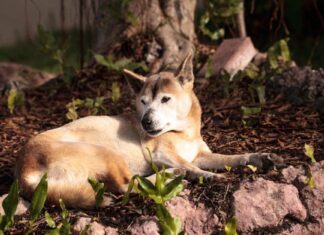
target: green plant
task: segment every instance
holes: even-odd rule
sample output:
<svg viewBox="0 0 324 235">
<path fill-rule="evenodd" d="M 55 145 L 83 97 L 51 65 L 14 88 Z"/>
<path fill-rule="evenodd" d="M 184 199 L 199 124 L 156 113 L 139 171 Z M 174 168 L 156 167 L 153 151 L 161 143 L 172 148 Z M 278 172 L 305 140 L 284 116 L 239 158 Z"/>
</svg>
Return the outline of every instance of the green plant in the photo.
<svg viewBox="0 0 324 235">
<path fill-rule="evenodd" d="M 103 200 L 103 196 L 105 191 L 104 183 L 100 182 L 95 179 L 90 179 L 89 177 L 88 181 L 92 187 L 96 194 L 95 198 L 96 202 L 96 207 L 98 208 L 101 204 Z"/>
<path fill-rule="evenodd" d="M 128 202 L 130 193 L 133 189 L 141 195 L 154 201 L 156 214 L 158 218 L 160 226 L 162 230 L 164 235 L 175 235 L 182 234 L 181 229 L 181 222 L 179 218 L 173 218 L 165 206 L 165 202 L 171 199 L 179 194 L 183 189 L 183 183 L 182 185 L 183 176 L 181 175 L 171 180 L 173 175 L 165 171 L 164 166 L 161 172 L 156 165 L 151 160 L 151 166 L 156 175 L 155 185 L 150 181 L 144 177 L 138 175 L 134 175 L 129 185 L 128 191 L 126 193 L 123 200 L 123 204 L 126 204 Z M 150 151 L 149 150 L 149 154 L 152 160 Z M 137 184 L 134 184 L 136 180 Z"/>
<path fill-rule="evenodd" d="M 253 100 L 255 101 L 255 96 L 257 96 L 260 104 L 263 105 L 266 103 L 265 94 L 265 82 L 270 78 L 278 74 L 282 73 L 283 69 L 287 68 L 291 64 L 291 60 L 290 53 L 288 45 L 288 39 L 282 39 L 272 45 L 268 50 L 267 55 L 267 59 L 266 63 L 258 67 L 254 63 L 250 63 L 247 67 L 243 72 L 243 76 L 247 77 L 251 81 L 249 85 L 248 90 Z"/>
<path fill-rule="evenodd" d="M 257 167 L 252 165 L 247 165 L 247 166 L 254 174 L 257 170 Z"/>
<path fill-rule="evenodd" d="M 225 228 L 225 235 L 237 235 L 237 227 L 236 223 L 237 225 L 236 219 L 237 218 L 233 217 L 226 223 Z"/>
<path fill-rule="evenodd" d="M 304 146 L 304 154 L 311 159 L 311 164 L 313 164 L 317 162 L 314 156 L 314 147 L 310 145 L 306 144 Z M 310 188 L 314 188 L 315 186 L 315 180 L 314 180 L 310 165 L 308 165 L 308 169 L 307 174 L 308 172 L 308 177 L 306 178 L 306 182 L 305 182 Z"/>
<path fill-rule="evenodd" d="M 306 156 L 310 158 L 312 163 L 316 163 L 317 162 L 314 156 L 314 150 L 313 146 L 306 144 L 304 146 L 304 152 Z"/>
<path fill-rule="evenodd" d="M 66 105 L 66 107 L 68 111 L 66 114 L 67 119 L 71 120 L 75 120 L 78 119 L 79 116 L 77 110 L 82 108 L 86 110 L 88 115 L 96 115 L 99 111 L 103 110 L 102 111 L 106 112 L 106 110 L 103 105 L 105 99 L 103 96 L 99 96 L 94 99 L 90 98 L 86 98 L 85 100 L 79 99 L 72 99 L 72 101 Z"/>
<path fill-rule="evenodd" d="M 121 95 L 120 90 L 120 88 L 117 82 L 113 82 L 111 87 L 112 93 L 111 98 L 114 103 L 116 103 L 119 99 Z"/>
<path fill-rule="evenodd" d="M 5 214 L 3 215 L 0 214 L 0 234 L 4 234 L 4 230 L 5 232 L 9 227 L 13 225 L 14 221 L 14 215 L 17 208 L 19 197 L 18 181 L 16 180 L 11 186 L 7 197 L 4 200 L 2 204 Z"/>
<path fill-rule="evenodd" d="M 18 107 L 20 107 L 24 105 L 24 101 L 25 101 L 24 97 L 24 93 L 20 91 L 19 92 L 16 88 L 12 88 L 9 92 L 9 94 L 7 100 L 7 106 L 11 114 L 13 113 L 15 108 Z"/>
<path fill-rule="evenodd" d="M 60 69 L 60 72 L 64 73 L 63 74 L 64 81 L 68 82 L 69 84 L 72 80 L 74 72 L 75 74 L 75 69 L 72 65 L 68 64 L 66 59 L 67 57 L 68 51 L 67 44 L 66 43 L 62 45 L 59 41 L 54 35 L 54 34 L 44 29 L 42 25 L 38 25 L 37 31 L 38 29 L 39 47 L 40 51 L 51 58 L 52 59 L 57 63 Z"/>
<path fill-rule="evenodd" d="M 41 179 L 34 191 L 33 196 L 31 202 L 31 204 L 29 208 L 31 219 L 29 222 L 29 228 L 26 234 L 29 234 L 33 231 L 33 227 L 35 222 L 39 216 L 41 212 L 44 207 L 47 196 L 48 185 L 47 178 L 47 174 L 44 174 Z"/>
<path fill-rule="evenodd" d="M 200 18 L 199 24 L 199 28 L 204 35 L 208 37 L 212 40 L 217 40 L 220 38 L 224 37 L 225 32 L 224 27 L 227 26 L 233 26 L 233 19 L 234 15 L 240 11 L 240 0 L 208 0 L 210 1 L 205 0 L 204 3 L 206 9 L 204 13 Z"/>
<path fill-rule="evenodd" d="M 51 229 L 47 231 L 46 231 L 45 235 L 69 235 L 73 233 L 71 233 L 71 229 L 70 218 L 69 213 L 65 206 L 65 205 L 62 199 L 60 199 L 59 202 L 61 210 L 61 221 L 60 223 L 56 225 L 55 221 L 53 219 L 49 214 L 48 212 L 45 212 L 45 219 L 47 224 Z"/>
<path fill-rule="evenodd" d="M 122 74 L 124 68 L 125 69 L 134 70 L 140 68 L 145 71 L 148 71 L 148 67 L 143 63 L 140 63 L 134 62 L 130 59 L 125 58 L 125 59 L 118 60 L 114 60 L 114 59 L 111 55 L 105 56 L 104 56 L 100 54 L 95 54 L 94 57 L 96 61 L 100 64 L 104 66 L 110 71 L 112 71 Z"/>
</svg>

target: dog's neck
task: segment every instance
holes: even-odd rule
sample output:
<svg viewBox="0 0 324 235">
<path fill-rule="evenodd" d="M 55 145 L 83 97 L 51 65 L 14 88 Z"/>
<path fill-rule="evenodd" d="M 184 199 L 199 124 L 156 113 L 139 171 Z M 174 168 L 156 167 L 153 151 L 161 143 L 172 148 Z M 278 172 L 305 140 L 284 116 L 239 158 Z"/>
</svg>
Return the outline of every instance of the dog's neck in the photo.
<svg viewBox="0 0 324 235">
<path fill-rule="evenodd" d="M 182 131 L 185 134 L 190 137 L 199 136 L 200 136 L 201 128 L 201 113 L 202 113 L 200 104 L 198 99 L 196 95 L 195 95 L 193 91 L 191 96 L 192 98 L 192 104 L 188 117 L 188 124 L 187 128 Z"/>
<path fill-rule="evenodd" d="M 179 123 L 179 127 L 177 130 L 169 131 L 175 133 L 176 133 L 180 135 L 184 138 L 190 138 L 188 139 L 196 138 L 201 136 L 200 132 L 201 130 L 201 109 L 199 101 L 193 91 L 191 95 L 192 101 L 192 103 L 191 108 L 186 119 Z M 163 134 L 164 135 L 168 133 L 170 132 Z"/>
</svg>

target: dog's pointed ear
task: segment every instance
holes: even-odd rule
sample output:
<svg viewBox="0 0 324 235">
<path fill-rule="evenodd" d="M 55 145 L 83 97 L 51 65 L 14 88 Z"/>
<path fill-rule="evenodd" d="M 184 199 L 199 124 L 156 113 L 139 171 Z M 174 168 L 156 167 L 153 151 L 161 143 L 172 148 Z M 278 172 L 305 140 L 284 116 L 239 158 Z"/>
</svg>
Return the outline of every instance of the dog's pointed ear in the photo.
<svg viewBox="0 0 324 235">
<path fill-rule="evenodd" d="M 123 71 L 125 75 L 126 79 L 131 87 L 135 93 L 139 93 L 141 90 L 145 82 L 146 78 L 147 77 L 137 74 L 136 73 L 126 69 L 123 69 Z"/>
<path fill-rule="evenodd" d="M 190 51 L 181 64 L 176 74 L 176 78 L 177 78 L 181 85 L 192 84 L 193 84 L 194 80 L 193 68 L 192 55 L 192 51 Z"/>
</svg>

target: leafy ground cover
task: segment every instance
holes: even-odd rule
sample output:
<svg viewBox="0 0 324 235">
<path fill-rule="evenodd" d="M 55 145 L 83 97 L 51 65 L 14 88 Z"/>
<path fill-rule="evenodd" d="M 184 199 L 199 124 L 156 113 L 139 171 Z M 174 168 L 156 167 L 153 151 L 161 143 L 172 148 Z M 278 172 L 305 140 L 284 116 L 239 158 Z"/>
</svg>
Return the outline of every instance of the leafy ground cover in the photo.
<svg viewBox="0 0 324 235">
<path fill-rule="evenodd" d="M 226 173 L 229 178 L 226 182 L 188 182 L 185 187 L 191 191 L 189 198 L 195 203 L 202 203 L 212 209 L 217 215 L 223 225 L 230 219 L 233 213 L 233 192 L 238 188 L 241 181 L 259 176 L 276 181 L 279 177 L 279 169 L 289 166 L 303 166 L 311 161 L 304 153 L 304 144 L 314 146 L 316 161 L 324 160 L 324 126 L 323 117 L 315 108 L 312 102 L 305 101 L 297 105 L 284 99 L 285 95 L 270 86 L 266 86 L 266 102 L 262 106 L 260 112 L 243 116 L 242 107 L 253 107 L 258 106 L 252 99 L 248 90 L 250 80 L 246 79 L 239 81 L 231 90 L 229 94 L 225 96 L 223 80 L 214 78 L 197 78 L 195 89 L 202 105 L 202 136 L 214 152 L 229 154 L 249 152 L 268 152 L 275 153 L 283 158 L 283 163 L 275 168 L 263 171 L 259 168 L 255 173 L 248 167 L 233 169 Z M 88 100 L 88 105 L 82 105 L 74 110 L 80 117 L 95 113 L 100 114 L 114 115 L 127 112 L 132 112 L 134 108 L 134 97 L 131 93 L 123 76 L 118 73 L 108 72 L 105 67 L 98 65 L 94 65 L 78 72 L 74 80 L 69 85 L 59 80 L 53 81 L 42 87 L 25 92 L 25 102 L 23 106 L 16 108 L 14 114 L 9 113 L 6 99 L 1 98 L 0 103 L 0 194 L 8 192 L 9 186 L 13 181 L 13 167 L 20 150 L 30 137 L 42 131 L 57 127 L 70 121 L 67 113 L 71 111 L 73 100 Z M 152 203 L 138 196 L 132 196 L 129 204 L 122 206 L 122 196 L 115 195 L 116 203 L 103 209 L 82 211 L 73 209 L 70 213 L 72 223 L 79 217 L 87 214 L 103 224 L 119 228 L 120 234 L 129 233 L 128 228 L 139 215 L 153 215 Z M 19 234 L 26 229 L 27 223 L 25 219 L 27 215 L 16 218 L 17 223 L 8 231 L 12 234 Z M 46 220 L 42 217 L 35 222 L 37 226 L 37 233 L 42 234 L 46 226 Z M 60 210 L 56 208 L 47 208 L 55 222 L 60 219 Z M 294 223 L 293 219 L 288 219 L 283 226 Z M 272 227 L 259 232 L 271 233 Z M 100 103 L 90 103 L 100 97 Z M 218 232 L 223 231 L 224 227 L 220 226 Z M 116 99 L 116 88 L 118 84 L 118 95 Z"/>
</svg>

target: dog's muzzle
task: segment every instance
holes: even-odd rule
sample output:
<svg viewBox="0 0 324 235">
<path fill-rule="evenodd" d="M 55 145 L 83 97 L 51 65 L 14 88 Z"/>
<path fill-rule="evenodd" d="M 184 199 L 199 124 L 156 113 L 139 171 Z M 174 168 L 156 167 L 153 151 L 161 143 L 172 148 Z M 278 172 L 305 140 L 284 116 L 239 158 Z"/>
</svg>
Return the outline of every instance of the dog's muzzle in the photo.
<svg viewBox="0 0 324 235">
<path fill-rule="evenodd" d="M 155 129 L 155 124 L 152 119 L 151 117 L 152 115 L 152 110 L 149 110 L 143 117 L 141 123 L 141 124 L 143 128 L 147 133 L 151 135 L 155 135 L 161 132 L 163 130 L 161 129 Z"/>
</svg>

